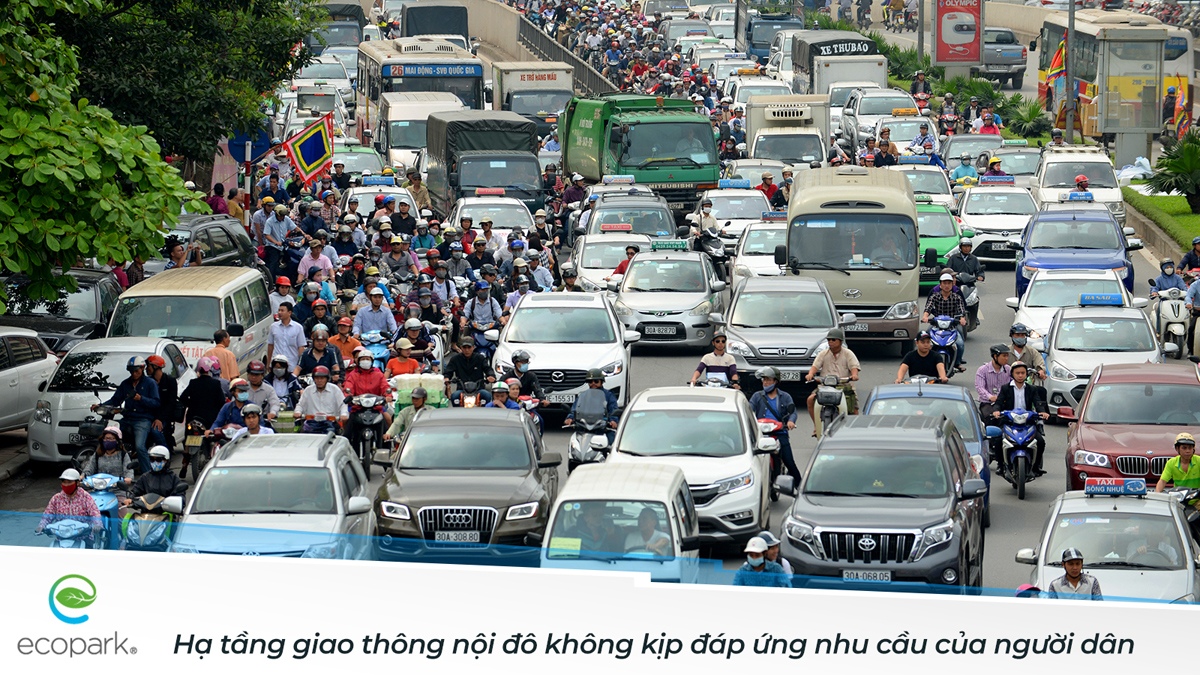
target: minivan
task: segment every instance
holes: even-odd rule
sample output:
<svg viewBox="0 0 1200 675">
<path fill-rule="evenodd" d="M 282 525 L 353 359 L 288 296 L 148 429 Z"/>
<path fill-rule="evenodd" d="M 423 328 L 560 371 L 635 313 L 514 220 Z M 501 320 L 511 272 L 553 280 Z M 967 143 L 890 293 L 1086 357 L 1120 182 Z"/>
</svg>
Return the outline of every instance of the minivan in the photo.
<svg viewBox="0 0 1200 675">
<path fill-rule="evenodd" d="M 385 157 L 388 164 L 393 165 L 398 162 L 410 167 L 415 165 L 418 154 L 426 145 L 426 123 L 429 113 L 437 111 L 454 111 L 466 109 L 457 95 L 445 92 L 391 92 L 382 94 L 375 128 L 371 130 L 376 151 Z"/>
</svg>

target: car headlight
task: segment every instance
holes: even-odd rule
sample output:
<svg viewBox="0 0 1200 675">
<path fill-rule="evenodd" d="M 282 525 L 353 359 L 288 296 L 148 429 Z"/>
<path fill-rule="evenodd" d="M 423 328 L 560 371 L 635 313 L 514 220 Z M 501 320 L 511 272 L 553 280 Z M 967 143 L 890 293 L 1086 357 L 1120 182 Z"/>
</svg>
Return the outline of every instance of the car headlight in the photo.
<svg viewBox="0 0 1200 675">
<path fill-rule="evenodd" d="M 823 352 L 829 349 L 828 342 L 823 339 L 811 350 L 810 354 L 814 359 L 818 356 Z"/>
<path fill-rule="evenodd" d="M 824 559 L 823 550 L 812 526 L 790 516 L 785 519 L 783 529 L 786 537 L 798 547 L 806 549 L 810 554 L 819 559 Z"/>
<path fill-rule="evenodd" d="M 747 266 L 743 265 L 736 265 L 734 269 L 734 274 L 738 276 L 747 277 L 753 277 L 757 276 L 753 270 Z"/>
<path fill-rule="evenodd" d="M 913 558 L 914 562 L 920 559 L 927 552 L 939 546 L 948 542 L 953 538 L 954 532 L 954 524 L 952 519 L 938 525 L 925 529 L 922 533 L 918 548 Z"/>
<path fill-rule="evenodd" d="M 1049 370 L 1049 376 L 1053 379 L 1064 381 L 1071 381 L 1076 379 L 1076 375 L 1068 369 L 1056 362 L 1052 361 Z"/>
<path fill-rule="evenodd" d="M 752 472 L 748 471 L 743 474 L 730 478 L 719 481 L 716 483 L 718 495 L 731 493 L 746 489 L 753 485 L 753 477 Z"/>
<path fill-rule="evenodd" d="M 633 313 L 633 311 L 623 303 L 619 301 L 613 303 L 614 311 L 616 315 L 621 316 L 631 316 Z"/>
<path fill-rule="evenodd" d="M 706 316 L 711 312 L 712 306 L 711 301 L 704 301 L 699 304 L 689 312 L 689 316 Z"/>
<path fill-rule="evenodd" d="M 1097 467 L 1110 467 L 1110 462 L 1108 456 L 1102 454 L 1090 452 L 1083 450 L 1077 450 L 1074 454 L 1074 463 L 1077 465 L 1083 465 Z"/>
<path fill-rule="evenodd" d="M 866 125 L 859 125 L 858 128 L 861 133 L 870 134 L 874 134 L 874 127 Z"/>
<path fill-rule="evenodd" d="M 727 346 L 727 351 L 734 355 L 750 358 L 754 356 L 752 349 L 744 342 L 733 340 L 729 340 Z"/>
<path fill-rule="evenodd" d="M 1032 279 L 1032 278 L 1038 270 L 1038 268 L 1026 265 L 1021 268 L 1022 276 L 1028 279 Z"/>
<path fill-rule="evenodd" d="M 512 368 L 512 364 L 503 362 L 498 360 L 495 364 L 495 369 L 498 375 L 501 375 L 506 372 Z"/>
<path fill-rule="evenodd" d="M 522 504 L 510 506 L 506 514 L 506 520 L 510 521 L 528 519 L 537 515 L 538 511 L 538 502 L 530 502 Z"/>
<path fill-rule="evenodd" d="M 382 517 L 398 520 L 409 520 L 411 517 L 409 508 L 405 505 L 392 502 L 385 501 L 380 503 L 380 509 Z"/>
<path fill-rule="evenodd" d="M 607 377 L 615 376 L 621 373 L 623 369 L 623 363 L 618 360 L 606 365 L 601 368 L 602 373 Z"/>
<path fill-rule="evenodd" d="M 1123 279 L 1128 276 L 1128 270 L 1127 266 L 1114 267 L 1113 270 L 1119 278 Z"/>
<path fill-rule="evenodd" d="M 339 546 L 338 542 L 328 542 L 330 543 L 316 544 L 308 546 L 301 557 L 306 558 L 331 559 L 338 557 L 339 550 Z"/>
<path fill-rule="evenodd" d="M 171 547 L 171 551 L 175 553 L 193 554 L 197 554 L 199 553 L 198 549 L 194 546 L 184 544 L 174 543 Z"/>
<path fill-rule="evenodd" d="M 577 283 L 581 286 L 588 292 L 597 292 L 603 290 L 602 288 L 593 282 L 581 277 L 577 279 Z"/>
<path fill-rule="evenodd" d="M 78 338 L 69 341 L 60 346 L 57 351 L 64 354 L 77 345 L 85 341 L 83 338 Z"/>
<path fill-rule="evenodd" d="M 1107 203 L 1106 205 L 1112 213 L 1117 214 L 1123 213 L 1125 211 L 1124 202 L 1113 202 L 1111 203 Z"/>
<path fill-rule="evenodd" d="M 40 423 L 49 425 L 52 424 L 51 409 L 51 405 L 49 401 L 43 400 L 38 400 L 36 406 L 33 416 L 34 421 Z"/>
<path fill-rule="evenodd" d="M 918 303 L 914 301 L 905 301 L 893 305 L 886 313 L 883 318 L 886 320 L 900 320 L 914 318 L 917 314 Z"/>
</svg>

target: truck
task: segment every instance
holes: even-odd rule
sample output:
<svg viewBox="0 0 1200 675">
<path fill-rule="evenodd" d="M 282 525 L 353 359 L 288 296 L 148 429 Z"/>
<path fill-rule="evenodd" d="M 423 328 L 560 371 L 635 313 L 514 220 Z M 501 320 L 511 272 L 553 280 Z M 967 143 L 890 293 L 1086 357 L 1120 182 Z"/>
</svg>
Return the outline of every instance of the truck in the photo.
<svg viewBox="0 0 1200 675">
<path fill-rule="evenodd" d="M 401 12 L 401 37 L 415 37 L 423 35 L 460 35 L 470 44 L 473 40 L 469 33 L 467 8 L 460 3 L 449 0 L 422 0 L 421 2 L 405 4 Z"/>
<path fill-rule="evenodd" d="M 374 127 L 367 138 L 372 139 L 375 150 L 385 157 L 387 165 L 402 164 L 406 167 L 414 167 L 427 140 L 427 120 L 431 112 L 461 110 L 466 108 L 458 97 L 448 92 L 388 92 L 381 95 L 378 113 L 372 118 Z"/>
<path fill-rule="evenodd" d="M 768 3 L 750 0 L 737 0 L 734 22 L 735 51 L 746 53 L 752 58 L 765 65 L 770 57 L 770 47 L 776 34 L 781 30 L 804 29 L 804 4 L 799 0 L 784 0 Z"/>
<path fill-rule="evenodd" d="M 971 67 L 971 76 L 997 80 L 1001 87 L 1010 81 L 1014 90 L 1022 88 L 1027 64 L 1028 50 L 1021 44 L 1013 30 L 1008 28 L 985 26 L 982 53 L 982 65 Z"/>
<path fill-rule="evenodd" d="M 512 111 L 537 123 L 539 136 L 547 135 L 558 120 L 559 115 L 573 96 L 573 67 L 563 62 L 493 62 L 491 101 L 493 110 Z"/>
<path fill-rule="evenodd" d="M 459 198 L 474 195 L 478 188 L 503 188 L 506 195 L 521 199 L 532 212 L 545 206 L 540 167 L 537 157 L 538 146 L 537 124 L 513 112 L 463 110 L 459 111 L 436 111 L 429 114 L 426 129 L 427 167 L 428 173 L 427 184 L 433 211 L 438 218 L 444 218 Z"/>
<path fill-rule="evenodd" d="M 363 29 L 367 24 L 366 14 L 361 4 L 353 0 L 330 0 L 323 6 L 329 15 L 329 20 L 307 37 L 306 45 L 315 55 L 320 55 L 327 46 L 357 46 L 363 39 Z"/>
<path fill-rule="evenodd" d="M 577 173 L 592 183 L 600 182 L 604 175 L 632 175 L 635 183 L 648 187 L 666 198 L 671 209 L 680 217 L 693 209 L 704 190 L 716 188 L 720 172 L 712 126 L 706 116 L 695 111 L 694 103 L 686 100 L 622 93 L 608 93 L 593 99 L 572 98 L 559 121 L 564 175 Z"/>
<path fill-rule="evenodd" d="M 784 96 L 751 96 L 747 108 L 747 129 L 746 142 L 750 158 L 777 160 L 806 169 L 811 161 L 824 162 L 830 125 L 828 96 L 802 95 Z"/>
<path fill-rule="evenodd" d="M 813 30 L 796 35 L 792 42 L 793 56 L 793 73 L 792 88 L 798 94 L 828 94 L 836 82 L 876 82 L 879 86 L 887 88 L 887 59 L 879 55 L 877 42 L 857 32 L 830 30 Z"/>
</svg>

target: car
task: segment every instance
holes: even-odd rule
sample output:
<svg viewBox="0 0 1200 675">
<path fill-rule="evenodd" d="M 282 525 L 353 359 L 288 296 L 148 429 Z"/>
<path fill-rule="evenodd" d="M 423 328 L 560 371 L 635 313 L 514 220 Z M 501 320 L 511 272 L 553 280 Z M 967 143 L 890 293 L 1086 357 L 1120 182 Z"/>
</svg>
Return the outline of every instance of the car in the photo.
<svg viewBox="0 0 1200 675">
<path fill-rule="evenodd" d="M 1092 305 L 1085 299 L 1084 306 L 1059 309 L 1043 339 L 1031 339 L 1028 344 L 1045 355 L 1047 378 L 1044 383 L 1051 412 L 1056 407 L 1077 407 L 1095 369 L 1100 365 L 1162 363 L 1164 353 L 1171 353 L 1179 347 L 1171 343 L 1161 347 L 1143 310 L 1119 306 Z M 1099 296 L 1098 302 L 1110 302 L 1105 296 Z"/>
<path fill-rule="evenodd" d="M 1133 291 L 1133 265 L 1129 257 L 1129 252 L 1143 248 L 1141 240 L 1131 237 L 1132 229 L 1123 230 L 1112 215 L 1095 210 L 1057 210 L 1037 212 L 1018 240 L 1010 241 L 1010 246 L 1017 246 L 1016 261 L 1018 272 L 1015 276 L 1017 297 L 1023 296 L 1034 273 L 1040 269 L 1111 269 L 1116 271 L 1129 291 Z"/>
<path fill-rule="evenodd" d="M 902 155 L 899 160 L 900 164 L 888 167 L 888 169 L 903 173 L 908 177 L 912 187 L 914 195 L 923 195 L 929 197 L 929 203 L 942 206 L 949 210 L 955 210 L 957 207 L 946 172 L 935 166 L 929 165 L 929 157 L 925 155 L 914 155 L 910 156 Z"/>
<path fill-rule="evenodd" d="M 375 175 L 380 175 L 384 166 L 381 155 L 372 148 L 353 144 L 345 144 L 334 148 L 334 162 L 344 162 L 346 174 L 361 176 L 364 170 L 369 170 Z"/>
<path fill-rule="evenodd" d="M 728 161 L 725 165 L 722 174 L 723 179 L 746 179 L 756 186 L 762 182 L 762 173 L 770 172 L 776 185 L 782 184 L 782 172 L 788 165 L 781 161 L 746 158 Z"/>
<path fill-rule="evenodd" d="M 725 282 L 720 281 L 709 257 L 699 252 L 658 247 L 686 243 L 680 240 L 652 242 L 650 252 L 640 252 L 632 259 L 623 277 L 609 282 L 608 289 L 616 295 L 613 304 L 615 312 L 627 329 L 641 333 L 643 342 L 658 342 L 689 346 L 708 346 L 714 330 L 708 315 L 722 311 Z"/>
<path fill-rule="evenodd" d="M 908 110 L 917 109 L 918 105 L 909 93 L 892 89 L 857 89 L 850 94 L 841 112 L 840 124 L 843 137 L 849 141 L 852 149 L 865 146 L 866 138 L 873 136 L 876 132 L 877 125 L 880 119 L 896 115 L 895 110 L 900 109 Z"/>
<path fill-rule="evenodd" d="M 753 183 L 750 179 L 732 180 L 725 179 L 718 182 L 719 189 L 703 191 L 694 213 L 697 225 L 703 215 L 702 203 L 706 198 L 712 202 L 711 215 L 716 218 L 721 226 L 720 236 L 724 241 L 726 253 L 732 255 L 743 232 L 750 224 L 763 221 L 763 213 L 771 212 L 772 208 L 764 193 L 751 187 Z"/>
<path fill-rule="evenodd" d="M 582 211 L 582 207 L 588 203 L 593 195 L 598 198 L 602 195 L 608 193 L 626 193 L 635 192 L 640 194 L 655 195 L 651 188 L 633 183 L 634 176 L 624 175 L 605 175 L 600 183 L 585 186 L 583 197 L 577 202 L 564 204 L 565 209 L 569 209 L 564 228 L 567 239 L 564 244 L 569 246 L 578 234 L 577 227 Z M 565 183 L 568 176 L 564 176 Z"/>
<path fill-rule="evenodd" d="M 1007 174 L 1014 177 L 1016 185 L 1023 188 L 1031 187 L 1032 180 L 1038 163 L 1041 157 L 1041 148 L 1029 147 L 1027 140 L 1006 139 L 1001 147 L 995 148 L 990 148 L 979 153 L 975 162 L 975 167 L 981 175 L 988 170 L 991 159 L 995 157 L 1001 158 L 1001 169 Z M 955 158 L 947 158 L 948 163 Z"/>
<path fill-rule="evenodd" d="M 990 134 L 957 134 L 938 138 L 942 145 L 942 150 L 939 154 L 943 159 L 950 158 L 958 158 L 965 152 L 971 156 L 976 157 L 987 150 L 1002 147 L 1004 139 L 1000 135 Z"/>
<path fill-rule="evenodd" d="M 1014 91 L 1022 88 L 1028 57 L 1028 51 L 1011 28 L 986 26 L 983 28 L 982 65 L 970 67 L 972 75 L 998 80 L 1000 87 L 1010 82 Z M 1038 5 L 1046 8 L 1053 0 Z"/>
<path fill-rule="evenodd" d="M 696 508 L 701 543 L 712 545 L 741 545 L 770 525 L 770 454 L 778 449 L 778 440 L 762 434 L 746 397 L 737 390 L 682 387 L 657 387 L 640 391 L 628 405 L 622 417 L 607 464 L 635 463 L 672 465 L 682 469 Z"/>
<path fill-rule="evenodd" d="M 530 369 L 546 393 L 546 403 L 563 412 L 569 411 L 579 393 L 587 389 L 586 374 L 589 369 L 599 368 L 605 375 L 604 387 L 613 392 L 622 406 L 630 397 L 630 346 L 641 338 L 636 332 L 626 330 L 602 295 L 583 293 L 535 293 L 525 295 L 513 309 L 507 324 L 488 338 L 497 344 L 492 364 L 497 378 L 512 369 L 512 354 L 520 349 L 531 353 Z"/>
<path fill-rule="evenodd" d="M 332 434 L 303 434 L 241 435 L 223 446 L 208 463 L 195 486 L 186 508 L 164 509 L 182 515 L 172 546 L 172 552 L 325 559 L 371 559 L 370 537 L 375 531 L 376 518 L 368 491 L 368 481 L 347 438 Z"/>
<path fill-rule="evenodd" d="M 352 76 L 347 72 L 352 68 L 340 57 L 335 55 L 332 50 L 340 48 L 330 45 L 313 62 L 303 67 L 291 82 L 291 86 L 295 88 L 325 85 L 330 85 L 336 88 L 343 97 L 350 98 L 352 93 Z M 342 50 L 357 49 L 345 45 Z"/>
<path fill-rule="evenodd" d="M 357 60 L 357 47 L 345 46 L 332 46 L 325 49 L 319 59 L 330 57 L 336 58 L 344 67 L 349 80 L 351 91 L 352 91 L 357 78 L 358 61 Z M 351 92 L 347 91 L 342 93 L 348 97 Z"/>
<path fill-rule="evenodd" d="M 968 453 L 973 469 L 987 485 L 989 492 L 984 498 L 983 526 L 990 527 L 990 493 L 991 483 L 989 438 L 997 437 L 1002 433 L 998 427 L 986 425 L 979 414 L 973 392 L 967 388 L 959 386 L 924 386 L 919 384 L 882 385 L 872 389 L 860 407 L 864 415 L 920 415 L 930 418 L 944 416 L 952 421 Z"/>
<path fill-rule="evenodd" d="M 732 294 L 728 316 L 716 312 L 709 318 L 712 323 L 724 326 L 727 336 L 727 353 L 734 357 L 742 390 L 748 392 L 760 386 L 754 374 L 761 367 L 774 366 L 781 372 L 781 382 L 802 382 L 816 357 L 828 348 L 826 336 L 831 328 L 854 323 L 855 319 L 851 313 L 840 317 L 822 280 L 810 277 L 787 276 L 782 278 L 749 278 Z"/>
<path fill-rule="evenodd" d="M 39 393 L 43 391 L 57 364 L 58 360 L 34 331 L 24 328 L 0 325 L 0 381 L 8 392 L 5 406 L 0 411 L 0 432 L 24 428 L 30 421 L 31 416 L 38 408 Z"/>
<path fill-rule="evenodd" d="M 537 427 L 527 412 L 502 408 L 452 408 L 431 410 L 421 414 L 403 436 L 391 467 L 387 471 L 373 501 L 377 517 L 376 555 L 380 559 L 447 556 L 459 557 L 471 553 L 500 558 L 528 557 L 526 535 L 543 533 L 558 492 L 560 453 L 547 452 Z"/>
<path fill-rule="evenodd" d="M 782 527 L 781 554 L 789 560 L 796 575 L 815 577 L 804 582 L 808 587 L 835 586 L 865 582 L 878 589 L 878 582 L 910 582 L 940 586 L 979 587 L 983 584 L 984 546 L 984 499 L 988 488 L 974 467 L 953 421 L 941 416 L 859 415 L 839 417 L 825 432 L 811 456 L 798 489 L 791 476 L 780 476 L 781 491 L 796 496 Z"/>
<path fill-rule="evenodd" d="M 920 134 L 920 126 L 923 124 L 928 126 L 927 133 L 936 133 L 936 122 L 927 116 L 917 114 L 915 108 L 904 112 L 913 114 L 890 115 L 879 118 L 871 135 L 878 140 L 884 128 L 889 129 L 891 142 L 896 144 L 898 148 L 903 149 L 909 146 Z M 934 153 L 939 152 L 941 142 L 935 135 L 934 142 Z M 947 159 L 943 156 L 943 160 Z"/>
<path fill-rule="evenodd" d="M 196 243 L 201 251 L 203 266 L 232 266 L 261 270 L 266 278 L 269 270 L 258 260 L 256 246 L 250 238 L 242 222 L 226 214 L 198 215 L 187 214 L 179 217 L 179 221 L 172 230 L 165 234 L 166 239 L 175 238 L 185 245 Z M 143 267 L 148 278 L 164 270 L 168 260 L 164 257 L 145 261 Z"/>
<path fill-rule="evenodd" d="M 676 43 L 686 38 L 715 37 L 707 22 L 699 20 L 689 20 L 685 18 L 690 12 L 690 8 L 686 2 L 673 0 L 668 3 L 670 10 L 664 10 L 665 21 L 659 26 L 658 31 L 666 40 L 666 48 L 673 49 Z M 650 7 L 646 7 L 645 12 L 651 13 Z"/>
<path fill-rule="evenodd" d="M 362 36 L 364 42 L 373 40 L 378 41 L 382 39 L 382 33 L 379 27 L 375 25 L 368 24 L 362 28 Z"/>
<path fill-rule="evenodd" d="M 65 272 L 75 280 L 77 288 L 73 293 L 59 288 L 57 301 L 33 300 L 27 292 L 32 281 L 24 274 L 9 276 L 2 281 L 7 299 L 5 312 L 0 315 L 0 326 L 20 327 L 35 330 L 47 350 L 58 356 L 65 354 L 73 346 L 85 340 L 100 337 L 106 333 L 109 321 L 122 289 L 112 274 L 93 270 L 71 269 Z"/>
<path fill-rule="evenodd" d="M 407 202 L 410 206 L 410 213 L 415 214 L 419 212 L 415 200 L 408 189 L 392 185 L 373 185 L 353 186 L 341 192 L 340 206 L 342 213 L 346 213 L 350 197 L 355 195 L 359 200 L 359 208 L 357 212 L 362 218 L 368 218 L 376 210 L 375 199 L 377 195 L 393 196 L 400 202 Z M 368 181 L 377 177 L 369 176 Z"/>
<path fill-rule="evenodd" d="M 722 59 L 709 64 L 707 71 L 710 81 L 714 82 L 718 88 L 724 90 L 730 77 L 739 76 L 756 76 L 758 72 L 758 63 L 752 59 L 744 58 L 740 59 Z"/>
<path fill-rule="evenodd" d="M 745 60 L 747 56 L 743 53 L 732 52 L 729 48 L 722 44 L 710 45 L 705 42 L 692 47 L 688 56 L 689 63 L 700 67 L 700 71 L 709 72 L 710 66 L 718 62 L 728 60 Z M 718 100 L 716 96 L 714 91 L 714 100 Z"/>
<path fill-rule="evenodd" d="M 56 463 L 69 461 L 83 449 L 95 449 L 95 439 L 86 438 L 79 433 L 80 423 L 90 414 L 90 406 L 109 399 L 120 383 L 129 377 L 126 367 L 131 358 L 158 355 L 166 361 L 165 373 L 177 379 L 178 392 L 182 393 L 194 376 L 178 344 L 166 338 L 125 337 L 88 340 L 78 344 L 68 351 L 54 369 L 48 385 L 37 397 L 36 411 L 28 422 L 28 447 L 31 460 Z M 177 424 L 175 430 L 176 447 L 182 447 L 185 424 Z"/>
<path fill-rule="evenodd" d="M 1119 225 L 1124 226 L 1126 221 L 1126 211 L 1120 187 L 1129 182 L 1127 178 L 1118 180 L 1112 162 L 1099 146 L 1047 146 L 1043 151 L 1031 182 L 1031 194 L 1040 207 L 1061 201 L 1063 197 L 1076 191 L 1076 177 L 1080 175 L 1086 176 L 1089 183 L 1088 192 L 1096 203 L 1102 203 L 1109 209 Z"/>
<path fill-rule="evenodd" d="M 830 129 L 832 134 L 841 129 L 841 111 L 855 89 L 872 90 L 881 89 L 877 83 L 864 83 L 834 83 L 830 88 Z M 897 139 L 904 138 L 897 135 Z"/>
<path fill-rule="evenodd" d="M 735 40 L 735 22 L 732 20 L 714 20 L 709 22 L 710 27 L 715 35 L 727 46 L 732 47 Z"/>
<path fill-rule="evenodd" d="M 586 222 L 586 234 L 599 234 L 605 224 L 631 224 L 630 232 L 644 235 L 653 239 L 664 238 L 675 238 L 676 228 L 672 209 L 683 206 L 668 203 L 665 198 L 659 195 L 640 192 L 635 194 L 615 192 L 601 194 L 599 199 L 592 205 L 592 213 Z M 578 224 L 575 233 L 580 233 Z"/>
<path fill-rule="evenodd" d="M 997 262 L 1010 263 L 1015 261 L 1017 253 L 1011 242 L 1013 238 L 1021 236 L 1038 209 L 1027 189 L 1016 187 L 1012 183 L 988 182 L 955 189 L 958 194 L 957 211 L 962 227 L 974 232 L 972 252 L 983 262 Z"/>
<path fill-rule="evenodd" d="M 751 224 L 743 233 L 736 246 L 731 262 L 730 286 L 735 293 L 748 279 L 756 277 L 778 277 L 784 275 L 783 268 L 774 261 L 774 251 L 776 246 L 786 244 L 787 227 L 786 223 L 771 216 L 766 220 Z"/>
<path fill-rule="evenodd" d="M 1149 484 L 1156 484 L 1167 461 L 1175 456 L 1174 439 L 1181 432 L 1200 434 L 1200 372 L 1194 364 L 1100 364 L 1077 398 L 1079 404 L 1073 409 L 1059 408 L 1059 416 L 1072 422 L 1068 430 L 1065 458 L 1068 490 L 1082 490 L 1087 478 L 1143 478 Z M 1061 399 L 1051 405 L 1063 405 Z"/>
<path fill-rule="evenodd" d="M 642 250 L 649 250 L 651 238 L 645 235 L 635 234 L 609 226 L 599 234 L 579 236 L 569 254 L 569 260 L 574 264 L 579 275 L 577 282 L 588 292 L 603 291 L 607 286 L 607 278 L 611 276 L 618 265 L 627 258 L 626 249 L 629 245 L 636 245 Z"/>
<path fill-rule="evenodd" d="M 1088 480 L 1083 490 L 1073 490 L 1060 495 L 1052 501 L 1036 547 L 1017 550 L 1016 562 L 1031 565 L 1030 583 L 1045 592 L 1055 580 L 1064 576 L 1062 557 L 1066 549 L 1076 549 L 1083 555 L 1083 571 L 1096 578 L 1105 599 L 1122 598 L 1194 603 L 1200 593 L 1200 574 L 1194 553 L 1195 544 L 1190 538 L 1188 520 L 1179 501 L 1172 495 L 1150 492 L 1144 479 L 1094 478 Z"/>
<path fill-rule="evenodd" d="M 971 237 L 974 233 L 968 230 L 960 230 L 959 220 L 945 206 L 924 201 L 928 196 L 917 196 L 918 236 L 918 245 L 921 252 L 921 262 L 919 286 L 922 296 L 927 296 L 932 289 L 938 285 L 941 272 L 947 264 L 947 256 L 958 247 L 962 237 Z M 931 250 L 934 254 L 937 263 L 932 266 L 924 264 Z"/>
<path fill-rule="evenodd" d="M 738 107 L 744 109 L 748 103 L 751 96 L 781 96 L 793 94 L 790 84 L 770 77 L 760 76 L 732 75 L 725 80 L 724 89 L 726 96 L 732 98 L 731 108 Z"/>
<path fill-rule="evenodd" d="M 721 54 L 730 53 L 730 48 L 725 45 L 722 40 L 715 36 L 692 36 L 679 41 L 683 55 L 683 66 L 700 65 L 702 70 L 706 70 L 708 62 L 701 64 L 700 59 L 701 54 Z"/>
<path fill-rule="evenodd" d="M 493 232 L 504 234 L 516 229 L 528 232 L 534 228 L 533 217 L 523 201 L 512 197 L 488 195 L 484 196 L 470 196 L 458 198 L 444 222 L 458 226 L 464 216 L 471 216 L 474 229 L 479 232 L 481 219 L 485 216 L 492 218 L 493 224 Z"/>
<path fill-rule="evenodd" d="M 348 104 L 337 86 L 329 84 L 299 86 L 296 91 L 297 97 L 295 103 L 289 107 L 286 117 L 289 126 L 296 122 L 305 122 L 309 124 L 330 113 L 334 136 L 349 137 L 348 128 L 356 123 L 349 118 L 349 110 L 353 103 Z"/>
<path fill-rule="evenodd" d="M 1017 311 L 1012 323 L 1023 323 L 1031 329 L 1029 337 L 1040 338 L 1046 335 L 1056 312 L 1063 307 L 1080 307 L 1082 297 L 1104 294 L 1120 299 L 1119 306 L 1143 308 L 1148 305 L 1148 298 L 1134 298 L 1124 286 L 1115 270 L 1057 269 L 1044 269 L 1036 272 L 1030 282 L 1029 289 L 1021 298 L 1011 297 L 1006 299 L 1006 305 Z"/>
</svg>

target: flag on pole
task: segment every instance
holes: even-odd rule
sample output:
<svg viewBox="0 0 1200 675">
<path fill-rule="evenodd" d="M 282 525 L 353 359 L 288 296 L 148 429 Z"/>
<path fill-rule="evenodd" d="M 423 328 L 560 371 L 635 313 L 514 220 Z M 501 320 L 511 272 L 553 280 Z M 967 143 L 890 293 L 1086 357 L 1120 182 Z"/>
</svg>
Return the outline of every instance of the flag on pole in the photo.
<svg viewBox="0 0 1200 675">
<path fill-rule="evenodd" d="M 306 186 L 332 165 L 333 154 L 332 137 L 332 112 L 318 119 L 312 124 L 288 139 L 284 144 L 285 150 L 300 179 Z"/>
<path fill-rule="evenodd" d="M 1059 45 L 1052 59 L 1047 76 L 1047 83 L 1053 82 L 1057 78 L 1065 75 L 1065 38 Z"/>
<path fill-rule="evenodd" d="M 1182 138 L 1190 128 L 1191 122 L 1191 104 L 1188 98 L 1188 86 L 1178 86 L 1176 90 L 1180 92 L 1177 97 L 1174 114 L 1176 125 L 1176 132 L 1177 138 Z"/>
</svg>

